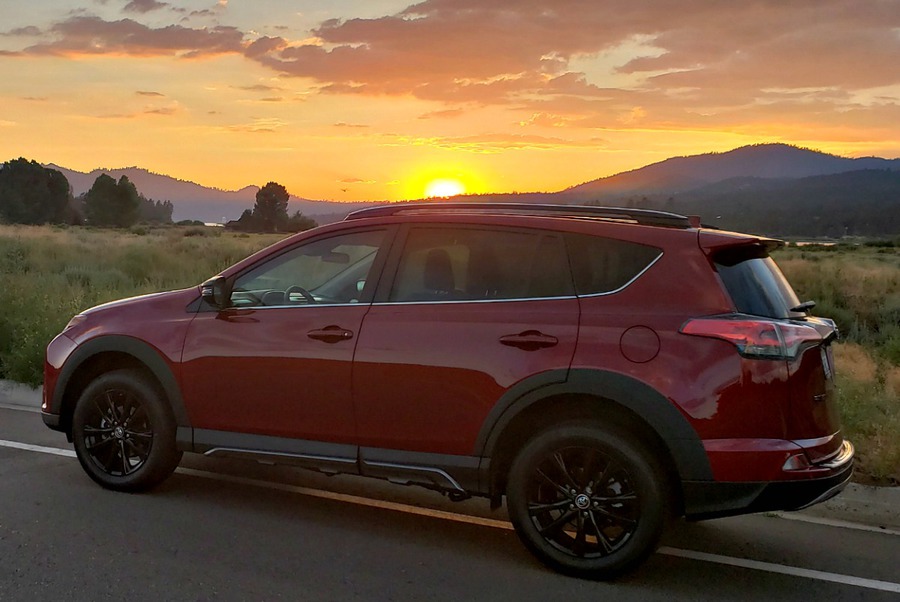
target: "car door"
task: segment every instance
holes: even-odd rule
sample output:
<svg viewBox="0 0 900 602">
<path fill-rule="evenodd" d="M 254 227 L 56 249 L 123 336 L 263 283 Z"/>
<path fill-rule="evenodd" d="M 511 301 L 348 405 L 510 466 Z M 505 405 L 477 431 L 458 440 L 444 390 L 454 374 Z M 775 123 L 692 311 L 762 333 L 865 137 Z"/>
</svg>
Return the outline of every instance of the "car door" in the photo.
<svg viewBox="0 0 900 602">
<path fill-rule="evenodd" d="M 231 307 L 223 310 L 200 312 L 191 324 L 184 349 L 183 378 L 187 406 L 196 439 L 212 439 L 227 447 L 230 438 L 210 432 L 250 433 L 258 436 L 352 443 L 355 435 L 351 393 L 351 365 L 361 323 L 369 305 L 389 231 L 383 228 L 359 230 L 312 239 L 265 260 L 231 279 Z M 260 438 L 256 441 L 260 449 L 277 444 L 276 440 Z M 247 447 L 247 438 L 233 439 L 242 441 L 241 447 Z"/>
<path fill-rule="evenodd" d="M 478 433 L 492 407 L 509 388 L 529 376 L 549 372 L 562 381 L 572 359 L 576 342 L 579 306 L 575 296 L 561 235 L 538 230 L 460 225 L 410 225 L 390 262 L 374 304 L 365 318 L 356 353 L 353 382 L 362 461 L 377 462 L 380 453 L 376 448 L 453 455 L 473 455 Z"/>
</svg>

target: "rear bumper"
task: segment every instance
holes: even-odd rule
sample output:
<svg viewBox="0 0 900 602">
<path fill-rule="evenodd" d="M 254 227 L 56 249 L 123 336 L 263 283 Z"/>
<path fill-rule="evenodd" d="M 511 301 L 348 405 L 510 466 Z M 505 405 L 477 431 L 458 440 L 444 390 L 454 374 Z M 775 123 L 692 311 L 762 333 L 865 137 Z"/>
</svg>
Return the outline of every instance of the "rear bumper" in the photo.
<svg viewBox="0 0 900 602">
<path fill-rule="evenodd" d="M 854 450 L 850 441 L 844 441 L 839 452 L 827 462 L 810 467 L 816 476 L 799 480 L 787 480 L 764 482 L 745 482 L 691 481 L 683 483 L 685 517 L 695 520 L 777 510 L 799 510 L 825 501 L 836 495 L 845 488 L 852 475 Z"/>
</svg>

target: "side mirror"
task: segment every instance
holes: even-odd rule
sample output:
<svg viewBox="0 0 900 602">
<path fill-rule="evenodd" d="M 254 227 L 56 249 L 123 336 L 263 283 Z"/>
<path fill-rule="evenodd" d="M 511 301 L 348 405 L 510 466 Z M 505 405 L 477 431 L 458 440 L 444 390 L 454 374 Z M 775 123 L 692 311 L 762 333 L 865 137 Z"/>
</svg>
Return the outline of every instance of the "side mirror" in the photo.
<svg viewBox="0 0 900 602">
<path fill-rule="evenodd" d="M 225 277 L 221 276 L 217 276 L 205 282 L 201 286 L 201 297 L 210 305 L 220 310 L 224 309 L 230 306 L 230 295 Z"/>
</svg>

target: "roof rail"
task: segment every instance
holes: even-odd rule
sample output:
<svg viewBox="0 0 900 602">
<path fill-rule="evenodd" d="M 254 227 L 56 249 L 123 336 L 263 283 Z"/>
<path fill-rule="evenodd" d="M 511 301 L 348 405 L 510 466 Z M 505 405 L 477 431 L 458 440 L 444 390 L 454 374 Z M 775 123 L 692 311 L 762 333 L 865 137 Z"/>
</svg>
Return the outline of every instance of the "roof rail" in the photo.
<svg viewBox="0 0 900 602">
<path fill-rule="evenodd" d="M 350 213 L 344 220 L 389 216 L 401 214 L 442 213 L 482 213 L 579 217 L 601 218 L 632 221 L 644 225 L 648 225 L 683 228 L 700 227 L 699 218 L 692 217 L 661 211 L 626 208 L 577 205 L 486 202 L 465 202 L 421 201 L 413 202 L 396 203 L 358 210 Z"/>
</svg>

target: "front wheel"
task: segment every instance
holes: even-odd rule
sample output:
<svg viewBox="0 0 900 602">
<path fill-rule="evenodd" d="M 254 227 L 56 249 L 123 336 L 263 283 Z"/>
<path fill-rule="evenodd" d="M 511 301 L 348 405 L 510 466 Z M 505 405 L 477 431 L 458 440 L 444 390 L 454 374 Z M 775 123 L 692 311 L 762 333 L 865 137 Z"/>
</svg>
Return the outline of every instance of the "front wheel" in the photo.
<svg viewBox="0 0 900 602">
<path fill-rule="evenodd" d="M 588 579 L 612 579 L 633 568 L 655 550 L 665 526 L 668 501 L 663 473 L 651 454 L 624 431 L 611 430 L 603 426 L 570 423 L 557 426 L 536 436 L 521 451 L 513 462 L 507 486 L 508 511 L 517 534 L 529 550 L 546 565 L 565 574 Z"/>
<path fill-rule="evenodd" d="M 182 454 L 176 449 L 174 419 L 162 395 L 140 374 L 130 370 L 117 370 L 100 375 L 87 386 L 77 402 L 72 419 L 72 433 L 76 454 L 85 472 L 95 481 L 106 488 L 122 491 L 140 491 L 152 488 L 168 477 L 178 465 Z"/>
</svg>

